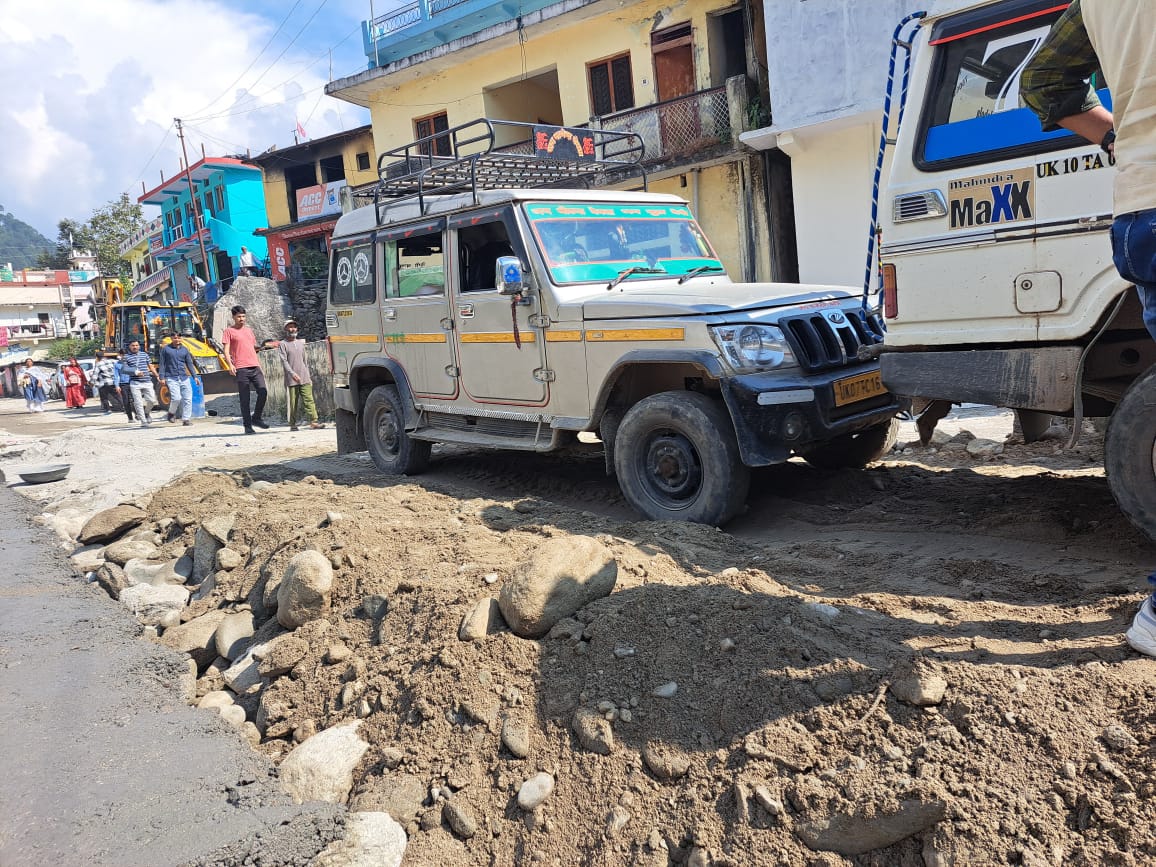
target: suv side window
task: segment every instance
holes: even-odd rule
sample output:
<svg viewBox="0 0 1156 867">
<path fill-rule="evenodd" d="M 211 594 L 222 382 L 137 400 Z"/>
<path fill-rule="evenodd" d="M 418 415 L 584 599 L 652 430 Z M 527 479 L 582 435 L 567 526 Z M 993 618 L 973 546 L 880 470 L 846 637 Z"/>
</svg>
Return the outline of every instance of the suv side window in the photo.
<svg viewBox="0 0 1156 867">
<path fill-rule="evenodd" d="M 1004 21 L 983 19 L 996 13 L 990 7 L 948 19 L 933 32 L 931 42 L 937 53 L 920 130 L 915 163 L 920 170 L 929 171 L 966 166 L 999 159 L 1033 155 L 1074 146 L 1078 139 L 1066 129 L 1044 133 L 1035 114 L 1021 102 L 1020 89 L 1021 73 L 1043 43 L 1062 9 L 1054 7 Z M 1099 72 L 1092 78 L 1106 106 L 1111 103 Z"/>
<path fill-rule="evenodd" d="M 330 281 L 330 299 L 332 304 L 343 305 L 373 303 L 376 299 L 376 289 L 374 279 L 373 254 L 372 245 L 368 242 L 360 242 L 333 249 Z"/>
<path fill-rule="evenodd" d="M 496 264 L 499 257 L 516 255 L 505 224 L 501 219 L 462 227 L 458 230 L 459 272 L 462 283 L 460 290 L 464 292 L 495 291 Z"/>
<path fill-rule="evenodd" d="M 391 274 L 396 273 L 396 285 L 391 282 L 388 293 L 390 297 L 407 297 L 445 295 L 445 276 L 444 243 L 442 233 L 438 231 L 401 238 L 388 242 L 385 248 L 385 254 L 390 264 L 386 268 Z"/>
</svg>

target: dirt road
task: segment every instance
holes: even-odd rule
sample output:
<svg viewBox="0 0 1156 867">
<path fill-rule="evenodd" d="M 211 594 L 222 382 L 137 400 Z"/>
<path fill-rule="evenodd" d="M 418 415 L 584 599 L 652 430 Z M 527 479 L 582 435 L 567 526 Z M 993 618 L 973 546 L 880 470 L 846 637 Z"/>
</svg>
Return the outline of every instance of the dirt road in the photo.
<svg viewBox="0 0 1156 867">
<path fill-rule="evenodd" d="M 337 457 L 323 438 L 257 454 L 209 449 L 210 473 L 187 477 L 152 496 L 149 516 L 187 528 L 167 544 L 189 544 L 198 521 L 228 512 L 243 565 L 224 577 L 202 607 L 249 605 L 260 619 L 264 582 L 302 548 L 321 550 L 336 564 L 333 608 L 298 667 L 239 701 L 268 727 L 259 750 L 276 762 L 293 747 L 291 732 L 325 728 L 362 716 L 371 747 L 356 774 L 351 807 L 365 810 L 399 802 L 409 841 L 405 864 L 778 865 L 1149 864 L 1156 856 L 1149 805 L 1156 796 L 1156 665 L 1122 643 L 1156 550 L 1117 513 L 1103 478 L 1096 433 L 1070 453 L 1055 439 L 978 460 L 968 455 L 964 430 L 1000 442 L 1011 429 L 1010 415 L 968 409 L 940 425 L 955 441 L 899 453 L 864 472 L 823 472 L 797 462 L 755 474 L 750 509 L 725 531 L 636 521 L 591 448 L 560 457 L 436 450 L 432 471 L 419 479 L 386 479 L 361 455 Z M 611 550 L 619 568 L 617 589 L 552 638 L 529 642 L 502 630 L 477 643 L 458 641 L 460 621 L 547 538 L 594 537 Z M 572 721 L 583 708 L 609 719 L 615 738 L 608 756 L 593 754 L 576 740 Z M 545 805 L 526 815 L 514 803 L 522 782 L 538 771 L 551 775 L 556 788 Z M 64 435 L 43 446 L 55 457 L 76 456 L 82 477 L 116 476 L 83 456 L 79 437 Z M 58 514 L 99 488 L 33 490 L 45 511 Z M 527 757 L 511 755 L 501 734 L 507 719 L 527 728 Z M 883 826 L 893 831 L 861 852 L 831 839 L 841 827 L 862 842 Z M 390 602 L 379 624 L 365 619 L 362 601 L 376 595 Z M 120 491 L 151 483 L 119 468 Z M 201 693 L 220 684 L 211 666 L 197 684 Z"/>
</svg>

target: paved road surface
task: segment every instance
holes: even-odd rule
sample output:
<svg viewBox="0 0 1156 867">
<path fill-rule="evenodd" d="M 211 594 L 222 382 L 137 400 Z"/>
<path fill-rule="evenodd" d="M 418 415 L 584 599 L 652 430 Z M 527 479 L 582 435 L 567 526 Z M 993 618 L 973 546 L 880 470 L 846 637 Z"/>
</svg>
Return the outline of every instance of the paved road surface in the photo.
<svg viewBox="0 0 1156 867">
<path fill-rule="evenodd" d="M 221 864 L 305 865 L 341 829 L 341 813 L 326 805 L 293 806 L 278 789 L 268 764 L 211 712 L 194 710 L 180 699 L 178 681 L 186 659 L 136 637 L 138 626 L 118 605 L 73 575 L 50 533 L 28 522 L 33 508 L 13 492 L 0 487 L 0 866 L 99 865 L 158 867 L 188 863 Z M 244 861 L 259 851 L 259 861 Z"/>
</svg>

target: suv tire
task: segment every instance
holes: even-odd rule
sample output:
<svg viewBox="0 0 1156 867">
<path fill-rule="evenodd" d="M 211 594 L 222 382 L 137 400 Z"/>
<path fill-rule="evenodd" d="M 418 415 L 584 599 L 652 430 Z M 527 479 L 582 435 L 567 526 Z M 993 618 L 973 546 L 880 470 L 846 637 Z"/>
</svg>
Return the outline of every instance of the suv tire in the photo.
<svg viewBox="0 0 1156 867">
<path fill-rule="evenodd" d="M 425 470 L 428 465 L 431 449 L 431 443 L 412 439 L 405 430 L 405 411 L 397 388 L 392 385 L 384 385 L 373 388 L 366 402 L 363 413 L 363 430 L 368 450 L 376 466 L 384 473 L 395 475 L 415 475 Z"/>
<path fill-rule="evenodd" d="M 899 420 L 895 418 L 861 431 L 843 434 L 831 440 L 812 447 L 801 448 L 797 451 L 807 462 L 816 467 L 830 469 L 862 468 L 875 461 L 879 460 L 892 450 L 898 438 Z"/>
<path fill-rule="evenodd" d="M 749 472 L 741 460 L 733 425 L 722 403 L 696 392 L 677 391 L 651 395 L 627 410 L 614 439 L 614 464 L 620 487 L 629 504 L 649 519 L 689 521 L 719 526 L 743 509 L 749 488 Z"/>
<path fill-rule="evenodd" d="M 1119 507 L 1132 523 L 1150 538 L 1156 539 L 1156 406 L 1152 399 L 1156 384 L 1156 366 L 1143 374 L 1130 385 L 1110 417 L 1105 442 L 1105 467 L 1110 489 Z"/>
</svg>

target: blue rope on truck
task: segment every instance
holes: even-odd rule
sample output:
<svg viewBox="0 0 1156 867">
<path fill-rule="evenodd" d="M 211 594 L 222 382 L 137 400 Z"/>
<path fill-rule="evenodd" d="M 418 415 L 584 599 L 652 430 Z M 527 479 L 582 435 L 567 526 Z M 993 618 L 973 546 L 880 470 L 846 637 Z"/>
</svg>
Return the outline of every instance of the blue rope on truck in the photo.
<svg viewBox="0 0 1156 867">
<path fill-rule="evenodd" d="M 881 134 L 874 175 L 871 203 L 871 216 L 862 306 L 863 319 L 867 321 L 873 271 L 875 267 L 876 241 L 878 229 L 878 211 L 881 179 L 888 139 L 898 50 L 904 48 L 905 58 L 900 94 L 897 126 L 902 124 L 909 81 L 912 55 L 912 41 L 927 13 L 922 11 L 910 14 L 901 21 L 894 31 L 890 56 L 881 130 Z M 903 30 L 913 21 L 917 22 L 906 40 L 901 39 Z M 881 278 L 878 290 L 882 289 Z"/>
</svg>

